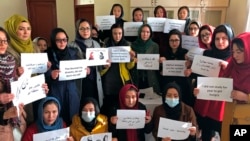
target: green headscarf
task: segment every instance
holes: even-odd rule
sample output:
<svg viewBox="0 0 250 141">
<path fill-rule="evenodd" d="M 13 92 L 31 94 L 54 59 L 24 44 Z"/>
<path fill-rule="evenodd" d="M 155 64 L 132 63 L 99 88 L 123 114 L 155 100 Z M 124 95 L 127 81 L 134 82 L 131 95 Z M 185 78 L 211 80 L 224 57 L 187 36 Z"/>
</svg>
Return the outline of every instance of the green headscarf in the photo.
<svg viewBox="0 0 250 141">
<path fill-rule="evenodd" d="M 152 38 L 152 30 L 150 26 L 151 25 L 145 24 L 141 26 L 138 31 L 138 37 L 135 42 L 133 42 L 131 46 L 133 50 L 137 53 L 145 53 L 148 48 L 154 43 L 151 38 Z M 148 40 L 147 41 L 143 41 L 141 38 L 142 27 L 143 29 L 144 27 L 148 27 L 150 30 L 150 36 Z"/>
<path fill-rule="evenodd" d="M 19 53 L 33 53 L 34 51 L 33 44 L 31 38 L 31 37 L 27 40 L 21 40 L 17 35 L 17 30 L 20 23 L 25 22 L 29 23 L 30 24 L 28 20 L 24 17 L 20 15 L 13 15 L 4 23 L 6 31 L 7 31 L 10 36 L 10 43 L 11 47 Z"/>
</svg>

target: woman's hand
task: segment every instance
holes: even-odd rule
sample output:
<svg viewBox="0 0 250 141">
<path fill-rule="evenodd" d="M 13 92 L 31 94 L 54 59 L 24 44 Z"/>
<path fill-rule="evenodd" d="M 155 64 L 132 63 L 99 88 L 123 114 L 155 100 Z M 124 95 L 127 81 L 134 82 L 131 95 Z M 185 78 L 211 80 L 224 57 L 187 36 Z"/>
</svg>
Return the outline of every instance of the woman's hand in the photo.
<svg viewBox="0 0 250 141">
<path fill-rule="evenodd" d="M 220 62 L 219 61 L 219 66 L 223 69 L 221 70 L 225 70 L 227 67 L 228 63 L 224 61 Z"/>
<path fill-rule="evenodd" d="M 193 126 L 189 128 L 190 134 L 191 136 L 195 136 L 196 134 L 196 128 L 197 127 Z"/>
<path fill-rule="evenodd" d="M 241 91 L 235 90 L 234 89 L 231 93 L 231 98 L 235 100 L 243 101 L 248 102 L 249 100 L 249 95 Z"/>
<path fill-rule="evenodd" d="M 16 106 L 14 106 L 10 107 L 7 111 L 4 112 L 3 119 L 8 119 L 18 117 L 18 111 Z M 24 111 L 23 107 L 24 109 L 24 104 L 19 104 L 18 107 L 20 112 L 20 116 Z"/>
<path fill-rule="evenodd" d="M 8 93 L 1 93 L 0 96 L 0 103 L 2 104 L 6 104 L 10 102 L 14 99 L 14 94 Z"/>
<path fill-rule="evenodd" d="M 135 56 L 136 58 L 136 54 L 132 49 L 129 53 L 130 55 L 130 59 L 133 60 L 134 60 Z"/>
<path fill-rule="evenodd" d="M 74 141 L 74 138 L 71 136 L 67 138 L 67 141 Z"/>
<path fill-rule="evenodd" d="M 47 83 L 43 83 L 45 84 L 42 84 L 42 88 L 44 89 L 46 95 L 47 93 L 48 95 L 49 89 Z"/>
<path fill-rule="evenodd" d="M 193 93 L 196 98 L 199 93 L 199 88 L 194 88 Z"/>
<path fill-rule="evenodd" d="M 111 61 L 108 59 L 106 62 L 108 63 L 105 65 L 104 66 L 105 69 L 109 68 L 111 65 Z"/>
<path fill-rule="evenodd" d="M 17 70 L 17 75 L 20 76 L 24 73 L 24 68 L 22 67 L 18 67 Z"/>
<path fill-rule="evenodd" d="M 52 79 L 54 79 L 54 80 L 58 78 L 59 74 L 60 71 L 58 70 L 52 70 L 51 75 Z"/>
<path fill-rule="evenodd" d="M 167 138 L 162 138 L 162 141 L 171 141 L 171 138 L 169 137 L 165 137 Z"/>
<path fill-rule="evenodd" d="M 118 117 L 116 116 L 112 116 L 110 119 L 111 123 L 115 125 L 117 123 Z"/>
<path fill-rule="evenodd" d="M 87 67 L 86 70 L 86 74 L 89 75 L 91 71 L 89 67 Z"/>
<path fill-rule="evenodd" d="M 150 111 L 146 111 L 145 124 L 150 123 L 150 122 L 152 119 L 151 114 L 150 116 Z"/>
<path fill-rule="evenodd" d="M 189 77 L 191 75 L 192 71 L 191 69 L 185 69 L 184 71 L 184 75 L 187 77 Z"/>
<path fill-rule="evenodd" d="M 164 63 L 162 62 L 167 60 L 166 59 L 165 57 L 160 57 L 159 62 L 160 63 Z"/>
</svg>

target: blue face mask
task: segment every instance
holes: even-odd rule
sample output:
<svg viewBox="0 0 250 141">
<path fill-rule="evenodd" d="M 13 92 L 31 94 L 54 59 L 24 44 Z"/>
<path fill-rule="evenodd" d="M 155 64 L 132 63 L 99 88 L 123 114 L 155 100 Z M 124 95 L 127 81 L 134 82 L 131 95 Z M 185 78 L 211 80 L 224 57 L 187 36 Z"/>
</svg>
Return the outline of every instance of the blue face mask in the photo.
<svg viewBox="0 0 250 141">
<path fill-rule="evenodd" d="M 95 111 L 89 112 L 82 111 L 82 119 L 86 122 L 91 122 L 95 117 Z"/>
<path fill-rule="evenodd" d="M 179 104 L 179 98 L 166 98 L 165 101 L 166 104 L 168 104 L 168 106 L 172 108 Z"/>
</svg>

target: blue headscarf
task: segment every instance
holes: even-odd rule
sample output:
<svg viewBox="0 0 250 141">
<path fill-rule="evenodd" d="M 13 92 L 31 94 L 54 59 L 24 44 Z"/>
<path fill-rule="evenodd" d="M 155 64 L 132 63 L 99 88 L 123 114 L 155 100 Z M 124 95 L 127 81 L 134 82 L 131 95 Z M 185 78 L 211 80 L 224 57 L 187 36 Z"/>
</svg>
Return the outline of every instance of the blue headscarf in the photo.
<svg viewBox="0 0 250 141">
<path fill-rule="evenodd" d="M 39 133 L 49 131 L 55 130 L 63 128 L 63 122 L 62 118 L 59 117 L 61 109 L 60 103 L 59 102 L 56 98 L 52 97 L 47 97 L 43 99 L 40 103 L 38 109 L 38 118 L 36 122 L 38 129 L 38 131 Z M 49 101 L 53 101 L 57 103 L 58 107 L 58 116 L 54 123 L 50 126 L 45 124 L 43 120 L 43 114 L 44 104 Z"/>
</svg>

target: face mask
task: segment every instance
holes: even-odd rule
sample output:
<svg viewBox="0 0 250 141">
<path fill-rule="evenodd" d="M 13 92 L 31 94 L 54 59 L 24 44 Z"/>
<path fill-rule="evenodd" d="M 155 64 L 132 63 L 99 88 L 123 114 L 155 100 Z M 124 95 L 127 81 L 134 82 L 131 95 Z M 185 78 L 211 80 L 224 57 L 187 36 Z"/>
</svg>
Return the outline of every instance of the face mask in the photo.
<svg viewBox="0 0 250 141">
<path fill-rule="evenodd" d="M 179 98 L 166 98 L 165 101 L 166 104 L 168 104 L 168 106 L 172 108 L 179 104 Z"/>
<path fill-rule="evenodd" d="M 89 112 L 82 111 L 82 115 L 81 118 L 86 122 L 91 122 L 95 117 L 95 111 Z"/>
</svg>

